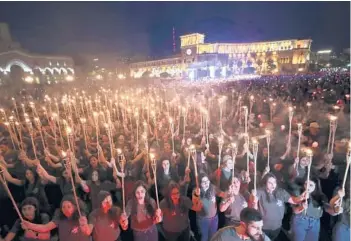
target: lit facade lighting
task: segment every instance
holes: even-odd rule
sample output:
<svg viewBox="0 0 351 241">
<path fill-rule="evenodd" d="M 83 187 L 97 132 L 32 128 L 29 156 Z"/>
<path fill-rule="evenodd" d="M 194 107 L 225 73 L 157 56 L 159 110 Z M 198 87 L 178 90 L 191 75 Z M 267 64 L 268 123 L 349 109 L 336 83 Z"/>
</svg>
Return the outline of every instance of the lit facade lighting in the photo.
<svg viewBox="0 0 351 241">
<path fill-rule="evenodd" d="M 322 51 L 318 51 L 317 54 L 328 54 L 332 52 L 331 50 L 320 50 Z"/>
</svg>

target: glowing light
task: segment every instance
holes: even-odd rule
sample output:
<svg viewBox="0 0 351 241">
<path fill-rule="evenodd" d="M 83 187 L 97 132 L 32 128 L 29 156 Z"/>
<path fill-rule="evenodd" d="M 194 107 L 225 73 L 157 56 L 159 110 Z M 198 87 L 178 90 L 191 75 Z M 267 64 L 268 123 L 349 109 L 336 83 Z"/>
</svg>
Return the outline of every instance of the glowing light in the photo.
<svg viewBox="0 0 351 241">
<path fill-rule="evenodd" d="M 33 83 L 34 79 L 32 76 L 26 76 L 24 79 L 24 81 L 30 84 Z"/>
<path fill-rule="evenodd" d="M 118 77 L 120 79 L 125 79 L 125 76 L 123 74 L 119 74 Z"/>
<path fill-rule="evenodd" d="M 337 117 L 332 115 L 330 117 L 331 122 L 332 121 L 338 120 L 337 119 Z"/>
<path fill-rule="evenodd" d="M 98 74 L 100 75 L 96 75 L 96 79 L 99 80 L 103 79 L 102 78 L 102 75 Z"/>
<path fill-rule="evenodd" d="M 305 151 L 307 156 L 313 156 L 313 151 L 310 149 L 306 149 Z"/>
<path fill-rule="evenodd" d="M 320 54 L 326 54 L 331 53 L 331 50 L 321 50 L 316 53 Z"/>
<path fill-rule="evenodd" d="M 71 81 L 75 80 L 73 79 L 75 78 L 71 75 L 69 75 L 65 77 L 65 80 L 70 82 Z"/>
<path fill-rule="evenodd" d="M 215 78 L 215 67 L 214 66 L 210 66 L 209 68 L 210 74 L 210 78 L 213 78 L 211 79 Z"/>
<path fill-rule="evenodd" d="M 195 152 L 196 150 L 196 149 L 195 145 L 190 145 L 189 150 L 191 152 Z"/>
<path fill-rule="evenodd" d="M 72 133 L 72 129 L 69 127 L 67 127 L 66 130 L 67 134 L 71 134 Z"/>
</svg>

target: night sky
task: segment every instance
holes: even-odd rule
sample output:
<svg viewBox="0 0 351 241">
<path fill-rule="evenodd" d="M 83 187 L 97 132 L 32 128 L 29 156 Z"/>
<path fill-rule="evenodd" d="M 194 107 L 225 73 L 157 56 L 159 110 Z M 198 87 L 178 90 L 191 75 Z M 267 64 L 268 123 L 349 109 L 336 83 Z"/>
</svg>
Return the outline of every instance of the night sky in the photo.
<svg viewBox="0 0 351 241">
<path fill-rule="evenodd" d="M 54 3 L 44 2 L 9 2 L 0 4 L 0 22 L 7 22 L 10 26 L 13 37 L 27 50 L 40 53 L 51 53 L 72 54 L 79 53 L 100 54 L 111 53 L 123 56 L 145 55 L 158 56 L 165 56 L 172 53 L 172 27 L 176 29 L 177 45 L 179 49 L 179 35 L 195 32 L 205 33 L 207 42 L 243 42 L 271 40 L 278 40 L 294 38 L 312 38 L 313 42 L 312 46 L 314 50 L 332 47 L 337 50 L 350 47 L 350 2 L 344 2 L 103 2 L 58 2 Z"/>
</svg>

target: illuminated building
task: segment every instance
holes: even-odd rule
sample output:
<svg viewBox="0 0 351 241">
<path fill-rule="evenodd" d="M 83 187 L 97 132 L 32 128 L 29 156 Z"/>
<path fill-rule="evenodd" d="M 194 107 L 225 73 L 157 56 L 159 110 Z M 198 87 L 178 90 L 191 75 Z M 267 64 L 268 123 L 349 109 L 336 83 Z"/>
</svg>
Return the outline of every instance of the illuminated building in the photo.
<svg viewBox="0 0 351 241">
<path fill-rule="evenodd" d="M 206 43 L 204 34 L 195 33 L 191 34 L 180 36 L 181 44 L 181 54 L 175 57 L 157 60 L 134 63 L 130 65 L 131 73 L 131 77 L 137 78 L 150 76 L 151 77 L 160 77 L 168 75 L 172 77 L 180 77 L 194 79 L 228 77 L 233 75 L 251 73 L 261 74 L 284 73 L 294 73 L 307 71 L 310 60 L 310 51 L 312 40 L 308 39 L 302 40 L 298 39 L 264 42 L 242 43 Z"/>
<path fill-rule="evenodd" d="M 15 82 L 15 84 L 28 83 L 45 84 L 75 81 L 75 75 L 73 58 L 61 56 L 53 56 L 33 54 L 21 48 L 20 44 L 13 41 L 7 24 L 3 23 L 0 23 L 0 84 L 11 83 Z"/>
</svg>

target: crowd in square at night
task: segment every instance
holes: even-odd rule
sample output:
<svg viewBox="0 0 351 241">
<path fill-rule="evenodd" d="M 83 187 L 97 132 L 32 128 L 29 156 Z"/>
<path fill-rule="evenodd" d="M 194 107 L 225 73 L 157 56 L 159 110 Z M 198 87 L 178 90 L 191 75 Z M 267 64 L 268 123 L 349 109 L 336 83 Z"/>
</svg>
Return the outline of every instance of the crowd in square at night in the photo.
<svg viewBox="0 0 351 241">
<path fill-rule="evenodd" d="M 350 181 L 351 145 L 350 110 L 350 2 L 190 2 L 184 1 L 154 2 L 133 1 L 83 2 L 0 2 L 0 241 L 341 241 L 350 241 Z"/>
<path fill-rule="evenodd" d="M 346 72 L 265 76 L 232 81 L 192 82 L 180 80 L 149 84 L 129 84 L 93 83 L 83 86 L 72 82 L 60 87 L 52 86 L 35 93 L 23 92 L 15 96 L 3 95 L 1 113 L 1 220 L 3 240 L 12 240 L 17 236 L 21 240 L 49 240 L 57 236 L 61 240 L 146 240 L 294 240 L 317 240 L 322 235 L 336 241 L 344 241 L 350 238 L 350 188 L 349 184 L 350 144 L 350 75 Z"/>
</svg>

